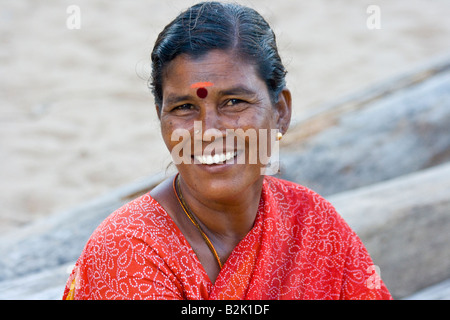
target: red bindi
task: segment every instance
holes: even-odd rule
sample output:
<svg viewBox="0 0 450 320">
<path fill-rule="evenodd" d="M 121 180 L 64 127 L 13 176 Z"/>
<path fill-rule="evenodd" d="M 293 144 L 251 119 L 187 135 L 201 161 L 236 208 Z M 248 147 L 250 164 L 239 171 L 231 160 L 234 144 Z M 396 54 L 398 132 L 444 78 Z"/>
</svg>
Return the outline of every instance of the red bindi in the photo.
<svg viewBox="0 0 450 320">
<path fill-rule="evenodd" d="M 201 88 L 198 88 L 196 92 L 198 97 L 202 99 L 203 99 L 207 97 L 208 93 L 207 89 L 203 87 L 199 87 Z"/>
</svg>

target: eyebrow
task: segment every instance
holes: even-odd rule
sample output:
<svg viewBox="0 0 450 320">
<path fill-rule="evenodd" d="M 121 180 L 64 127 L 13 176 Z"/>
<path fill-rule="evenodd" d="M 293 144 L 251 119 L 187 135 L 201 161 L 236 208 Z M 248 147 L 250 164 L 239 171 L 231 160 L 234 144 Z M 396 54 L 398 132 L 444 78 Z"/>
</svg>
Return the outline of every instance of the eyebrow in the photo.
<svg viewBox="0 0 450 320">
<path fill-rule="evenodd" d="M 163 105 L 170 105 L 177 104 L 183 101 L 186 101 L 191 100 L 195 97 L 192 95 L 184 95 L 180 96 L 175 94 L 169 94 L 167 98 L 163 99 Z"/>
<path fill-rule="evenodd" d="M 245 87 L 245 86 L 240 85 L 242 86 L 238 86 L 231 88 L 219 91 L 219 95 L 223 96 L 242 95 L 248 96 L 258 94 L 255 91 Z"/>
<path fill-rule="evenodd" d="M 258 93 L 244 86 L 240 85 L 241 86 L 238 86 L 222 90 L 221 89 L 218 93 L 219 96 L 231 96 L 235 95 L 244 96 L 254 96 Z M 169 94 L 164 100 L 163 106 L 164 105 L 170 105 L 177 104 L 181 102 L 196 99 L 195 95 L 189 94 L 185 95 Z"/>
</svg>

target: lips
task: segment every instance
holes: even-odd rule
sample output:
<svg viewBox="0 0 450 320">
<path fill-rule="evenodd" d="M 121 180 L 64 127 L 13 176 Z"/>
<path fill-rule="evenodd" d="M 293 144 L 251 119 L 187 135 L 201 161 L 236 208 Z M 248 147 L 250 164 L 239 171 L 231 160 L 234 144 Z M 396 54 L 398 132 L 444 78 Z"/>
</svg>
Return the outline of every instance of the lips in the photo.
<svg viewBox="0 0 450 320">
<path fill-rule="evenodd" d="M 217 164 L 221 164 L 237 156 L 237 152 L 235 151 L 231 151 L 233 152 L 229 152 L 218 154 L 216 153 L 214 156 L 210 155 L 197 155 L 193 157 L 199 162 L 199 163 L 209 165 Z"/>
</svg>

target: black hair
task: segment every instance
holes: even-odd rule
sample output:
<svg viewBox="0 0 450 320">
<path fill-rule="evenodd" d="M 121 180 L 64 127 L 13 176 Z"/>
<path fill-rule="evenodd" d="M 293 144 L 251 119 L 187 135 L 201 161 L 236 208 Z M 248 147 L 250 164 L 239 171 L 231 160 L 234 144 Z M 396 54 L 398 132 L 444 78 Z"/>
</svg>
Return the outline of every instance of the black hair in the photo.
<svg viewBox="0 0 450 320">
<path fill-rule="evenodd" d="M 155 103 L 161 107 L 163 94 L 162 87 L 164 67 L 180 54 L 186 54 L 194 58 L 198 58 L 214 49 L 229 50 L 234 50 L 239 57 L 256 65 L 258 74 L 266 83 L 272 101 L 276 102 L 280 93 L 286 85 L 285 80 L 286 71 L 278 53 L 275 35 L 266 20 L 255 10 L 238 4 L 214 2 L 202 2 L 191 7 L 177 16 L 172 22 L 167 25 L 157 38 L 151 55 L 152 65 L 152 72 L 149 85 L 155 98 Z"/>
</svg>

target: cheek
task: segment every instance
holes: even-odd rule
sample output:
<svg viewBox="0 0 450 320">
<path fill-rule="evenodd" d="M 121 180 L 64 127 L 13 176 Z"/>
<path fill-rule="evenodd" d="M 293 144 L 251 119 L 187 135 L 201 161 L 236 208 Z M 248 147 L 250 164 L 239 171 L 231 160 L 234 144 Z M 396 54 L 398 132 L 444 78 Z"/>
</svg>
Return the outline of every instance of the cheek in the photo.
<svg viewBox="0 0 450 320">
<path fill-rule="evenodd" d="M 183 136 L 186 136 L 186 132 L 188 132 L 188 131 L 181 129 L 177 129 L 177 126 L 172 123 L 172 121 L 162 121 L 161 124 L 161 133 L 164 141 L 169 151 L 170 151 L 181 141 Z"/>
<path fill-rule="evenodd" d="M 255 130 L 264 129 L 268 130 L 276 128 L 276 124 L 274 120 L 274 113 L 264 112 L 259 113 L 254 113 L 247 117 L 241 117 L 237 119 L 235 124 L 237 128 L 241 128 L 244 130 L 251 129 Z"/>
<path fill-rule="evenodd" d="M 162 120 L 160 124 L 161 134 L 164 141 L 169 148 L 168 143 L 170 141 L 170 137 L 173 130 L 171 129 L 172 125 L 172 123 L 167 123 L 163 121 Z"/>
<path fill-rule="evenodd" d="M 274 113 L 264 112 L 259 114 L 255 114 L 248 118 L 245 123 L 241 121 L 240 126 L 247 134 L 244 138 L 247 145 L 249 158 L 248 159 L 249 163 L 255 164 L 255 162 L 261 165 L 267 165 L 270 157 L 273 144 L 276 138 L 276 123 L 274 119 L 275 115 Z M 249 134 L 250 131 L 253 134 Z"/>
<path fill-rule="evenodd" d="M 171 154 L 173 160 L 175 164 L 184 163 L 190 163 L 191 159 L 192 151 L 192 138 L 193 127 L 188 125 L 183 122 L 181 126 L 180 123 L 169 121 L 161 122 L 161 130 L 162 136 L 168 150 Z"/>
</svg>

